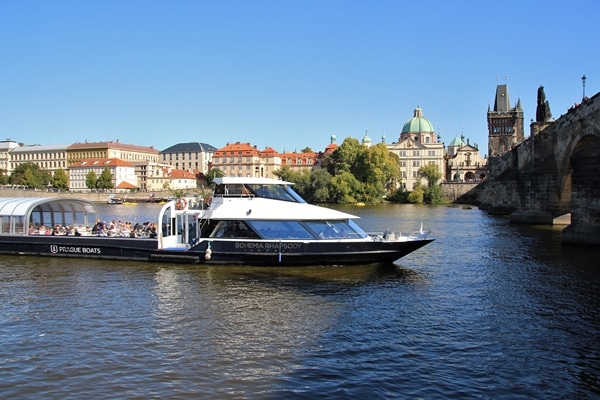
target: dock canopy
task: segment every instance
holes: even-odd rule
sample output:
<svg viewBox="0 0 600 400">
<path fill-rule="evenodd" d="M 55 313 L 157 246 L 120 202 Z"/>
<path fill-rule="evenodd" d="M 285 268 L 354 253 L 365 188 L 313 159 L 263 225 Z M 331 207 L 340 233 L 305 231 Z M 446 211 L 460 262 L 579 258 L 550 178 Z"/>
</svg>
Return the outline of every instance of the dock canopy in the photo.
<svg viewBox="0 0 600 400">
<path fill-rule="evenodd" d="M 86 200 L 74 198 L 63 198 L 53 197 L 49 198 L 11 197 L 0 197 L 0 208 L 1 230 L 1 234 L 27 234 L 29 228 L 37 229 L 41 226 L 52 227 L 56 225 L 67 226 L 79 225 L 90 226 L 94 224 L 99 214 L 95 204 Z"/>
</svg>

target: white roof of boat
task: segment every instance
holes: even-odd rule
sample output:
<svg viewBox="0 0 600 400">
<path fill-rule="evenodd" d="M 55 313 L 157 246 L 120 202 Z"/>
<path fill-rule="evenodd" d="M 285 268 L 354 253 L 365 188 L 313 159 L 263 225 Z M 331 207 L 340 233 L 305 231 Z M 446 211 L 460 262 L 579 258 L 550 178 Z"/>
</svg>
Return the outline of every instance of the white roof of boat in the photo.
<svg viewBox="0 0 600 400">
<path fill-rule="evenodd" d="M 214 219 L 231 220 L 242 220 L 246 219 L 261 220 L 330 220 L 351 219 L 360 218 L 357 216 L 333 209 L 314 205 L 306 203 L 300 203 L 269 199 L 248 197 L 244 198 L 238 197 L 233 198 L 228 197 L 214 199 L 213 202 L 217 207 L 208 211 L 207 215 Z"/>
<path fill-rule="evenodd" d="M 0 216 L 26 216 L 30 214 L 32 210 L 38 207 L 43 211 L 52 212 L 71 212 L 94 213 L 98 214 L 97 208 L 94 203 L 83 199 L 73 198 L 47 197 L 0 197 Z"/>
<path fill-rule="evenodd" d="M 218 184 L 246 184 L 279 185 L 285 184 L 289 185 L 293 185 L 294 183 L 271 178 L 249 177 L 219 177 L 212 180 Z"/>
</svg>

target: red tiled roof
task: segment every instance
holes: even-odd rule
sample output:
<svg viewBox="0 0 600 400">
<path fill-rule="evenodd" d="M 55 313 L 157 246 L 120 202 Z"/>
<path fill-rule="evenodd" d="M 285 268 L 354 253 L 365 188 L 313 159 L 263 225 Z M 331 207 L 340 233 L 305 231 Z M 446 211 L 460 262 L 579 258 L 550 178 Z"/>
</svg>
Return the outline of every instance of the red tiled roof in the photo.
<svg viewBox="0 0 600 400">
<path fill-rule="evenodd" d="M 213 157 L 233 156 L 239 156 L 258 155 L 259 153 L 258 149 L 254 146 L 253 146 L 248 143 L 237 142 L 232 144 L 228 144 L 214 152 Z"/>
<path fill-rule="evenodd" d="M 123 181 L 117 185 L 116 188 L 117 189 L 134 189 L 138 188 L 138 187 L 128 182 L 124 181 Z"/>
<path fill-rule="evenodd" d="M 75 143 L 67 147 L 67 150 L 94 149 L 100 148 L 105 149 L 118 149 L 136 152 L 141 152 L 146 153 L 157 154 L 161 153 L 153 147 L 141 146 L 139 145 L 125 144 L 118 141 L 107 141 L 105 142 L 93 142 Z"/>
</svg>

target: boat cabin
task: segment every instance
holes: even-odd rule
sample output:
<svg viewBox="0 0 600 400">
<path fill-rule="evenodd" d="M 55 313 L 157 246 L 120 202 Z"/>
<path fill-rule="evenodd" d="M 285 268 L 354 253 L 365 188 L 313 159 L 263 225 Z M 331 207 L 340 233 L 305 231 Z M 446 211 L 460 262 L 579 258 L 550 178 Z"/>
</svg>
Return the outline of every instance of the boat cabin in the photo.
<svg viewBox="0 0 600 400">
<path fill-rule="evenodd" d="M 58 225 L 63 227 L 70 226 L 83 226 L 88 227 L 94 224 L 99 214 L 95 204 L 86 200 L 70 198 L 31 198 L 19 197 L 17 198 L 0 198 L 0 233 L 24 235 L 32 233 L 39 233 L 40 229 L 45 230 L 45 226 L 50 229 Z"/>
</svg>

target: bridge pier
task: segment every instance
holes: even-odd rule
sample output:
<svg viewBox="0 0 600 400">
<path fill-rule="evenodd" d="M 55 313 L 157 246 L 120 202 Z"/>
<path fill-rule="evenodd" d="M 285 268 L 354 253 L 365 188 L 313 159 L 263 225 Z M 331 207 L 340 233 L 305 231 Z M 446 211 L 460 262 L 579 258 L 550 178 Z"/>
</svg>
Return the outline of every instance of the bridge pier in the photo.
<svg viewBox="0 0 600 400">
<path fill-rule="evenodd" d="M 561 242 L 567 244 L 600 245 L 600 141 L 596 140 L 587 145 L 585 149 L 575 154 L 571 158 L 572 174 L 572 192 L 571 201 L 572 221 L 570 225 L 562 231 Z"/>
<path fill-rule="evenodd" d="M 516 211 L 510 214 L 510 222 L 513 223 L 527 224 L 546 225 L 554 225 L 555 217 L 551 213 L 543 211 L 533 210 L 525 210 L 523 211 Z"/>
</svg>

